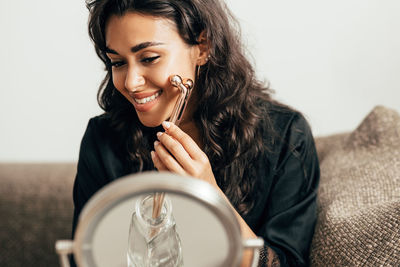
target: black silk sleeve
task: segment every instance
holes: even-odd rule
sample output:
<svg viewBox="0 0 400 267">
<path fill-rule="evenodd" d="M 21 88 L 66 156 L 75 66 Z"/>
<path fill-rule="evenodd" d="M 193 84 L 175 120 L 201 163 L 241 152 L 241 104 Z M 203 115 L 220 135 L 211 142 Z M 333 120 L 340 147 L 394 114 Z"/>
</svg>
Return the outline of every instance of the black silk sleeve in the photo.
<svg viewBox="0 0 400 267">
<path fill-rule="evenodd" d="M 74 213 L 72 235 L 74 236 L 80 214 L 84 206 L 97 191 L 110 182 L 126 174 L 122 165 L 122 162 L 118 158 L 111 146 L 109 135 L 107 129 L 102 125 L 100 117 L 95 117 L 90 120 L 81 143 L 76 176 L 73 189 Z"/>
<path fill-rule="evenodd" d="M 100 170 L 101 166 L 96 151 L 96 147 L 94 135 L 94 123 L 92 119 L 91 119 L 88 124 L 87 128 L 81 142 L 79 157 L 76 176 L 73 189 L 74 212 L 73 223 L 73 229 L 72 231 L 74 236 L 79 216 L 84 206 L 93 194 L 95 193 L 101 182 L 100 179 L 103 176 Z"/>
<path fill-rule="evenodd" d="M 267 246 L 271 247 L 278 255 L 282 266 L 309 266 L 309 250 L 313 235 L 317 216 L 316 211 L 316 204 L 317 188 L 320 176 L 318 159 L 312 134 L 307 122 L 301 115 L 297 114 L 292 117 L 290 121 L 282 130 L 280 150 L 276 158 L 272 172 L 272 181 L 266 207 L 266 219 L 258 234 L 264 237 Z"/>
</svg>

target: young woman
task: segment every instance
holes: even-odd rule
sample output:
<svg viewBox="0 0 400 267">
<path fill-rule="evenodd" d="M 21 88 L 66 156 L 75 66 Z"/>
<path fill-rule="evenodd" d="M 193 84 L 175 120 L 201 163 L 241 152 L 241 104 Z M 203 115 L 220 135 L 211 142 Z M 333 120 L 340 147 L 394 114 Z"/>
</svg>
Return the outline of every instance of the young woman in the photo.
<svg viewBox="0 0 400 267">
<path fill-rule="evenodd" d="M 105 65 L 107 73 L 99 89 L 98 100 L 105 114 L 91 119 L 82 141 L 77 174 L 74 187 L 74 229 L 83 206 L 95 192 L 108 183 L 126 174 L 156 169 L 196 177 L 212 184 L 231 205 L 237 216 L 244 238 L 263 236 L 266 245 L 262 252 L 259 266 L 306 266 L 316 218 L 316 195 L 319 178 L 319 166 L 313 138 L 309 126 L 301 114 L 273 100 L 268 89 L 256 79 L 253 68 L 245 56 L 232 16 L 221 0 L 92 0 L 87 3 L 90 12 L 89 33 L 98 55 Z M 169 83 L 169 77 L 175 74 L 194 81 L 194 87 L 189 103 L 179 127 L 168 122 L 178 96 L 178 89 Z M 244 266 L 250 264 L 251 254 L 245 253 L 242 262 Z"/>
</svg>

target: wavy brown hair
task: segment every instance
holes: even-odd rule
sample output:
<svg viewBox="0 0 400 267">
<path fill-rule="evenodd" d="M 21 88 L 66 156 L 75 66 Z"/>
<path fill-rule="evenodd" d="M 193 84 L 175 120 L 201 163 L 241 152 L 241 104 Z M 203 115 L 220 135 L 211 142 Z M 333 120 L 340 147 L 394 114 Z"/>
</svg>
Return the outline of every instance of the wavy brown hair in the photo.
<svg viewBox="0 0 400 267">
<path fill-rule="evenodd" d="M 107 73 L 98 90 L 98 102 L 108 118 L 111 126 L 123 143 L 120 152 L 125 155 L 131 166 L 138 166 L 135 171 L 141 171 L 152 168 L 146 165 L 150 160 L 148 142 L 144 142 L 144 131 L 149 131 L 140 122 L 132 105 L 114 88 L 110 61 L 106 55 L 105 29 L 107 21 L 111 15 L 121 16 L 131 11 L 168 19 L 174 22 L 180 35 L 188 45 L 197 45 L 200 34 L 204 31 L 210 44 L 209 50 L 210 58 L 206 65 L 202 66 L 194 89 L 198 102 L 193 118 L 200 132 L 204 151 L 209 158 L 218 184 L 239 212 L 244 215 L 254 206 L 253 198 L 249 195 L 255 185 L 256 169 L 252 162 L 266 149 L 260 125 L 270 125 L 264 103 L 271 103 L 270 90 L 256 79 L 254 70 L 246 56 L 241 42 L 238 24 L 224 3 L 219 0 L 91 0 L 86 2 L 90 13 L 88 27 L 90 37 L 94 44 L 96 52 L 105 65 Z"/>
</svg>

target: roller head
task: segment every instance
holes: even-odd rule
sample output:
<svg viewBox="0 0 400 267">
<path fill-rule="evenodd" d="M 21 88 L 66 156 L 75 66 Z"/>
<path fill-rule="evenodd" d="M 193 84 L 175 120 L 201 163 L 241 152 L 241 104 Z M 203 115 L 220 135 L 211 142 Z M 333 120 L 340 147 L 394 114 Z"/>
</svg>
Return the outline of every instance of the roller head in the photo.
<svg viewBox="0 0 400 267">
<path fill-rule="evenodd" d="M 183 83 L 183 82 L 182 78 L 178 75 L 174 75 L 170 77 L 170 81 L 173 86 L 178 87 Z M 186 88 L 191 89 L 193 86 L 193 81 L 191 79 L 187 79 L 186 83 L 184 84 Z"/>
<path fill-rule="evenodd" d="M 189 89 L 191 89 L 193 86 L 193 81 L 190 79 L 188 79 L 185 84 L 185 86 Z"/>
<path fill-rule="evenodd" d="M 180 83 L 181 84 L 182 82 L 182 78 L 178 75 L 173 75 L 170 79 L 171 84 L 174 86 L 178 87 Z"/>
</svg>

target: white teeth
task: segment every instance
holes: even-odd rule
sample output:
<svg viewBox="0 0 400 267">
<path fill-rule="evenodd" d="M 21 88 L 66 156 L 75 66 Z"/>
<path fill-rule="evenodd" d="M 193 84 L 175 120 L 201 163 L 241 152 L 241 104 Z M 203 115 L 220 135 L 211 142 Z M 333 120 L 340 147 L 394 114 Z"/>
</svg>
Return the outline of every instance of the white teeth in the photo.
<svg viewBox="0 0 400 267">
<path fill-rule="evenodd" d="M 135 102 L 139 104 L 144 104 L 151 101 L 155 99 L 160 95 L 160 91 L 158 92 L 153 95 L 152 96 L 140 99 L 134 98 Z"/>
</svg>

